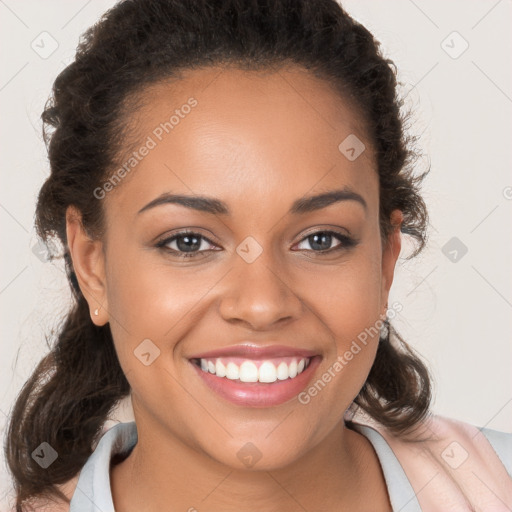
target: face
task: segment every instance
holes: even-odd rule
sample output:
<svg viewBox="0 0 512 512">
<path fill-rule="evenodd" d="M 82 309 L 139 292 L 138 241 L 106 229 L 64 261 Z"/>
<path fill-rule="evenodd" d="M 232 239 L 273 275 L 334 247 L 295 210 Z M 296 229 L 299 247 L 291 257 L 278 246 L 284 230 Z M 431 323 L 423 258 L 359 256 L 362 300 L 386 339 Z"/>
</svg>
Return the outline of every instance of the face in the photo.
<svg viewBox="0 0 512 512">
<path fill-rule="evenodd" d="M 186 72 L 179 81 L 152 86 L 143 93 L 144 105 L 129 119 L 137 139 L 135 160 L 122 159 L 126 171 L 90 197 L 105 211 L 106 230 L 102 240 L 90 241 L 68 211 L 68 239 L 77 276 L 91 309 L 101 308 L 91 319 L 99 325 L 109 322 L 120 363 L 132 388 L 132 401 L 139 432 L 148 431 L 154 440 L 173 439 L 227 466 L 243 468 L 245 451 L 261 454 L 258 469 L 283 467 L 315 447 L 342 421 L 343 415 L 363 385 L 375 357 L 379 335 L 370 334 L 349 359 L 345 355 L 359 335 L 377 324 L 386 307 L 394 266 L 400 250 L 399 229 L 391 235 L 388 244 L 382 244 L 379 223 L 379 185 L 372 148 L 358 117 L 328 84 L 295 67 L 273 73 L 211 68 Z M 348 137 L 357 137 L 366 147 L 357 158 L 338 147 Z M 235 370 L 243 367 L 244 380 L 254 380 L 254 368 L 272 382 L 239 382 Z M 211 363 L 222 376 L 221 362 L 234 380 L 202 371 L 200 357 L 206 367 Z M 393 220 L 400 221 L 400 212 L 394 212 Z M 235 351 L 214 357 L 227 348 Z M 176 201 L 176 195 L 193 199 Z"/>
</svg>

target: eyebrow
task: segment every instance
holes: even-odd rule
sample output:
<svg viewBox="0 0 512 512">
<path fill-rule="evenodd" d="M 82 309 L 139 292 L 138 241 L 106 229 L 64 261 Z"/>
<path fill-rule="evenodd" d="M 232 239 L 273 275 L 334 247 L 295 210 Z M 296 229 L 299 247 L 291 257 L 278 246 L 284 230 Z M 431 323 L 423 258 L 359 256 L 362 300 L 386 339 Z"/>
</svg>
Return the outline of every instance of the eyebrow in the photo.
<svg viewBox="0 0 512 512">
<path fill-rule="evenodd" d="M 164 193 L 144 206 L 139 210 L 138 214 L 161 205 L 170 204 L 176 204 L 199 211 L 211 214 L 230 215 L 231 213 L 227 204 L 215 198 L 204 196 L 194 196 Z M 294 215 L 307 213 L 322 209 L 332 204 L 344 201 L 355 201 L 362 205 L 366 211 L 368 207 L 364 198 L 359 194 L 347 187 L 345 188 L 299 199 L 294 202 L 290 208 L 289 213 Z"/>
</svg>

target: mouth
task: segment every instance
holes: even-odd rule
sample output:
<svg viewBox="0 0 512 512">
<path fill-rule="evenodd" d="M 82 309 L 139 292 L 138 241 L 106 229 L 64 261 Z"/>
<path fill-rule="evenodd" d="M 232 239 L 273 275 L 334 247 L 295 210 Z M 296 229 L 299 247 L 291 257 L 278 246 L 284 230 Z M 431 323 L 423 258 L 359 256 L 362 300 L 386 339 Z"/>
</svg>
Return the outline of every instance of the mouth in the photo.
<svg viewBox="0 0 512 512">
<path fill-rule="evenodd" d="M 295 354 L 261 358 L 254 353 L 249 356 L 231 355 L 195 357 L 188 359 L 196 373 L 204 384 L 218 396 L 237 405 L 255 407 L 268 407 L 282 404 L 294 398 L 306 388 L 322 358 L 318 355 L 307 355 L 303 352 Z"/>
</svg>

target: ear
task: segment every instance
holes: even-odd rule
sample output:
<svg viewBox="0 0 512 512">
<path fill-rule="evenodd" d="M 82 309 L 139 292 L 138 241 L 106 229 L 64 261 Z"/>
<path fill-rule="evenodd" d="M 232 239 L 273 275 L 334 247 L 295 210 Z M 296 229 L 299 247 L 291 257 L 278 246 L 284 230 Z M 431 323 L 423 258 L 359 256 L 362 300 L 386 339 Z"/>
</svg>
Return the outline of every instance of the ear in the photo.
<svg viewBox="0 0 512 512">
<path fill-rule="evenodd" d="M 68 247 L 74 270 L 81 290 L 89 306 L 92 322 L 101 327 L 108 322 L 108 308 L 105 281 L 105 265 L 102 241 L 90 238 L 83 226 L 81 213 L 74 206 L 68 206 L 66 213 L 66 230 Z"/>
<path fill-rule="evenodd" d="M 393 281 L 395 265 L 401 250 L 401 233 L 400 229 L 403 221 L 403 215 L 401 210 L 396 209 L 391 212 L 390 219 L 393 229 L 389 235 L 383 248 L 382 257 L 382 278 L 381 303 L 384 307 L 382 314 L 384 316 L 387 309 L 389 293 Z"/>
</svg>

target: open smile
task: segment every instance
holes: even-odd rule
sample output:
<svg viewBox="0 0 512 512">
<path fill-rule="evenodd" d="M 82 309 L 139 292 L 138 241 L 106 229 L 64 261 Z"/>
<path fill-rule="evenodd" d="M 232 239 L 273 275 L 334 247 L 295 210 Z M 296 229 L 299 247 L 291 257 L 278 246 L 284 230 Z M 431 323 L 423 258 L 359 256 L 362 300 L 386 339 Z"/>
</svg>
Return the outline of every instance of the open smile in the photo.
<svg viewBox="0 0 512 512">
<path fill-rule="evenodd" d="M 257 407 L 266 407 L 279 405 L 295 397 L 306 387 L 322 357 L 318 355 L 312 355 L 307 351 L 299 351 L 284 347 L 256 347 L 238 346 L 207 354 L 189 359 L 199 377 L 210 389 L 223 398 L 238 405 Z"/>
</svg>

